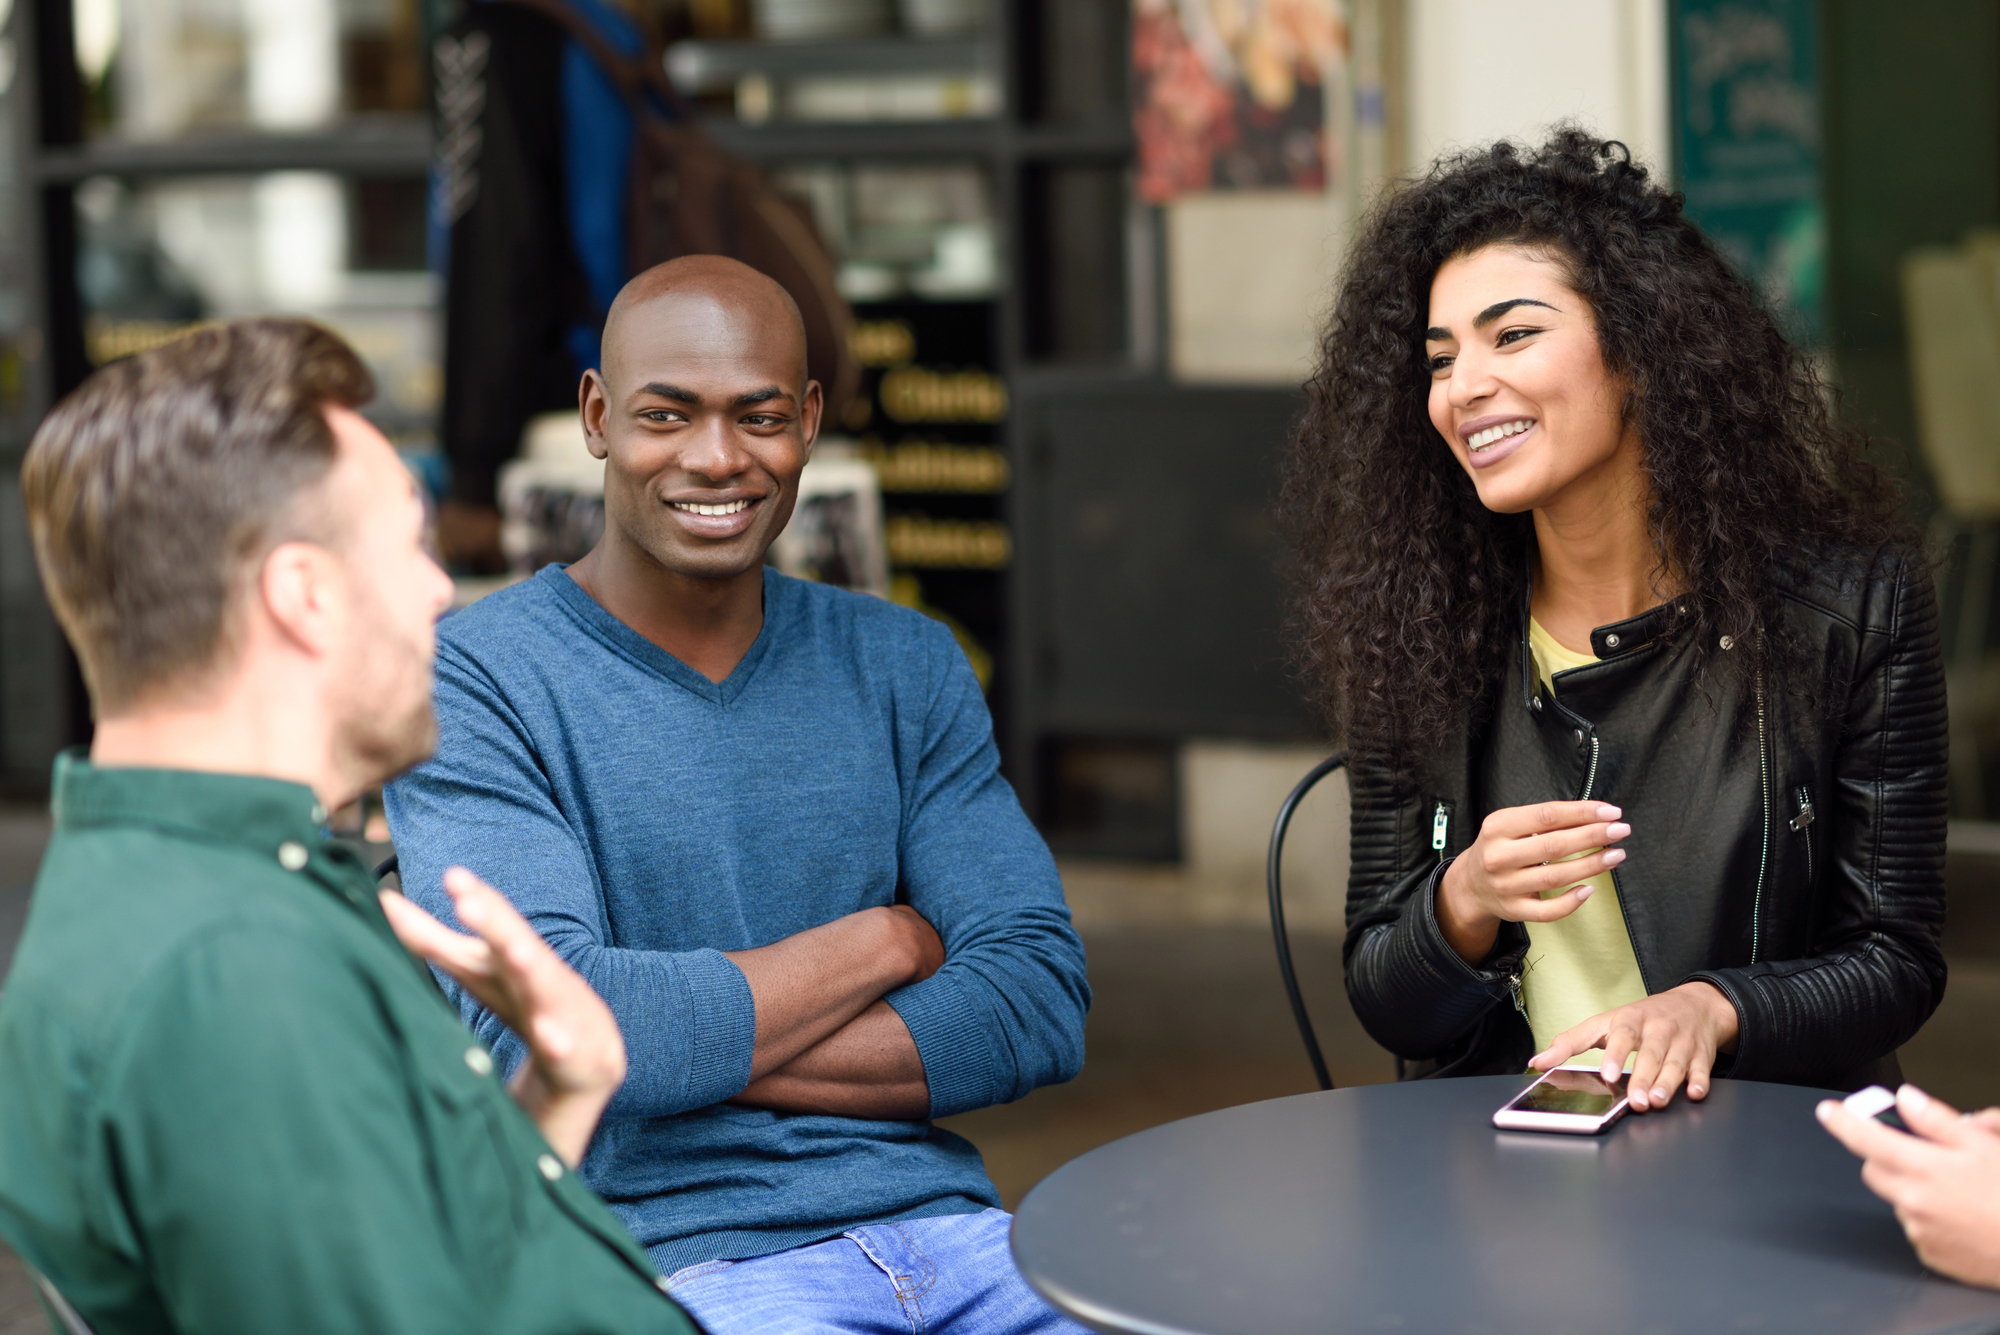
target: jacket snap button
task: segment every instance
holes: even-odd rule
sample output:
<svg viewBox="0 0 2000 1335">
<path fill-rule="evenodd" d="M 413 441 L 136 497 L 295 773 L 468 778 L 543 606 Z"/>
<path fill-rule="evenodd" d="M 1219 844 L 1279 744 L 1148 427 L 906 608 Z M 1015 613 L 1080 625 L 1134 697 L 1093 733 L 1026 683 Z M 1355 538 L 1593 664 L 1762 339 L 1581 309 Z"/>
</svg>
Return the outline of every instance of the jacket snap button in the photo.
<svg viewBox="0 0 2000 1335">
<path fill-rule="evenodd" d="M 463 1059 L 468 1068 L 478 1075 L 483 1077 L 490 1074 L 493 1069 L 493 1063 L 490 1054 L 481 1046 L 475 1045 L 466 1049 L 463 1055 Z"/>
<path fill-rule="evenodd" d="M 1620 637 L 1615 633 L 1606 635 L 1605 640 L 1606 646 L 1610 648 L 1617 648 L 1620 642 Z"/>
<path fill-rule="evenodd" d="M 545 1179 L 551 1182 L 557 1181 L 563 1176 L 564 1168 L 561 1162 L 552 1155 L 545 1153 L 539 1156 L 537 1160 L 537 1169 Z"/>
<path fill-rule="evenodd" d="M 303 845 L 295 841 L 286 841 L 281 843 L 277 851 L 277 860 L 285 870 L 295 872 L 305 868 L 309 859 L 308 851 Z"/>
<path fill-rule="evenodd" d="M 1725 635 L 1720 637 L 1719 644 L 1720 648 L 1725 651 L 1732 650 L 1734 643 L 1733 636 Z"/>
<path fill-rule="evenodd" d="M 1586 738 L 1585 733 L 1580 728 L 1574 732 L 1574 738 L 1577 746 L 1580 748 L 1585 744 Z"/>
<path fill-rule="evenodd" d="M 1530 698 L 1530 708 L 1536 712 L 1540 712 L 1543 707 L 1540 696 Z"/>
</svg>

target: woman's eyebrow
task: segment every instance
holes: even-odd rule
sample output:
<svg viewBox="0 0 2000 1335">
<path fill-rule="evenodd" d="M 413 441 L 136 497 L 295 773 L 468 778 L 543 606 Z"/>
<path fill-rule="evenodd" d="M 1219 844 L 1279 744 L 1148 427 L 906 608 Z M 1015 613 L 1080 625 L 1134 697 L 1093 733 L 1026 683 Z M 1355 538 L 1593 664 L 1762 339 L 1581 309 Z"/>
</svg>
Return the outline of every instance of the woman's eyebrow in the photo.
<svg viewBox="0 0 2000 1335">
<path fill-rule="evenodd" d="M 1482 329 L 1509 311 L 1521 306 L 1532 306 L 1557 311 L 1551 304 L 1534 299 L 1524 297 L 1505 300 L 1489 306 L 1472 320 L 1473 329 Z"/>
</svg>

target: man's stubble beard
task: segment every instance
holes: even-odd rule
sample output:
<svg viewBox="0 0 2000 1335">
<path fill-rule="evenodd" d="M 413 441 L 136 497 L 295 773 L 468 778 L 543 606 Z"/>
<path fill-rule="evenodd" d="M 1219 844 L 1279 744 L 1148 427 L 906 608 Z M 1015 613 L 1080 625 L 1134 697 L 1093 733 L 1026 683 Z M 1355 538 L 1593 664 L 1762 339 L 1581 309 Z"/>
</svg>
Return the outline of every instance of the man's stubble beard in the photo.
<svg viewBox="0 0 2000 1335">
<path fill-rule="evenodd" d="M 339 768 L 365 786 L 388 780 L 432 756 L 439 736 L 433 704 L 433 657 L 417 646 L 383 636 L 367 641 L 346 677 L 333 748 Z M 372 624 L 386 626 L 386 619 L 374 619 Z"/>
</svg>

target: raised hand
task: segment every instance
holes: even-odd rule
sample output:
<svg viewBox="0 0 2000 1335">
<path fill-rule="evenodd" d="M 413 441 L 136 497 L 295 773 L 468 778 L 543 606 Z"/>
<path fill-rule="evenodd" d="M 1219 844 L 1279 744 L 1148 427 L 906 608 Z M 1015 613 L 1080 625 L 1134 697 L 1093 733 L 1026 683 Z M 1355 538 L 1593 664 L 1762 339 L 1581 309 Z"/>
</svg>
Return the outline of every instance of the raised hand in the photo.
<svg viewBox="0 0 2000 1335">
<path fill-rule="evenodd" d="M 1549 922 L 1568 916 L 1589 897 L 1588 879 L 1624 861 L 1624 850 L 1611 846 L 1632 832 L 1618 807 L 1595 801 L 1548 802 L 1497 810 L 1486 816 L 1475 842 L 1447 867 L 1436 897 L 1436 917 L 1450 945 L 1468 963 L 1477 964 L 1492 951 L 1501 922 Z M 1544 892 L 1561 889 L 1567 892 L 1543 899 Z"/>
<path fill-rule="evenodd" d="M 538 1125 L 554 1150 L 573 1167 L 581 1161 L 602 1110 L 625 1078 L 627 1052 L 611 1010 L 580 976 L 563 961 L 500 893 L 465 868 L 453 867 L 443 875 L 457 918 L 472 934 L 455 932 L 395 891 L 381 891 L 383 912 L 405 948 L 445 970 L 525 1041 L 529 1054 L 509 1083 L 509 1092 Z"/>
</svg>

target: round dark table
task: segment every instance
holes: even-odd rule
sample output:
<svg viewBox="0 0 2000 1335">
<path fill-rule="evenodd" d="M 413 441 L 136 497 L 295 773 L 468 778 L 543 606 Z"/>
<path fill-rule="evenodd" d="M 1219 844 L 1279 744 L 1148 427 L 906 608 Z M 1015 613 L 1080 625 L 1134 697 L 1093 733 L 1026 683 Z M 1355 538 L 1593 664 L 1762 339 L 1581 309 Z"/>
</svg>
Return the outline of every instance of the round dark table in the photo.
<svg viewBox="0 0 2000 1335">
<path fill-rule="evenodd" d="M 1811 1113 L 1822 1091 L 1721 1079 L 1705 1102 L 1625 1119 L 1600 1138 L 1496 1131 L 1489 1118 L 1528 1078 L 1504 1076 L 1360 1087 L 1244 1105 L 1154 1128 L 1085 1154 L 1038 1184 L 1018 1209 L 1012 1247 L 1020 1270 L 1055 1307 L 1100 1330 L 1158 1335 L 1288 1335 L 1300 1331 L 1566 1335 L 1695 1333 L 1960 1335 L 2000 1330 L 2000 1294 L 1958 1285 L 1924 1271 L 1888 1208 L 1859 1182 L 1859 1163 L 1819 1128 Z"/>
</svg>

